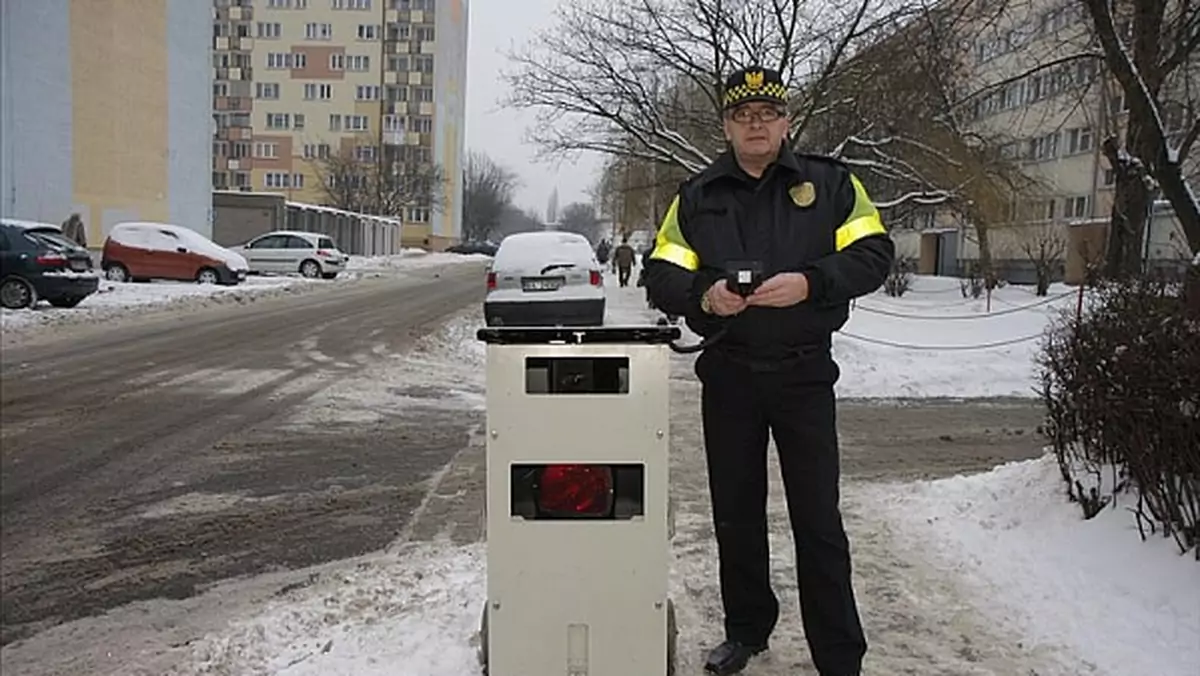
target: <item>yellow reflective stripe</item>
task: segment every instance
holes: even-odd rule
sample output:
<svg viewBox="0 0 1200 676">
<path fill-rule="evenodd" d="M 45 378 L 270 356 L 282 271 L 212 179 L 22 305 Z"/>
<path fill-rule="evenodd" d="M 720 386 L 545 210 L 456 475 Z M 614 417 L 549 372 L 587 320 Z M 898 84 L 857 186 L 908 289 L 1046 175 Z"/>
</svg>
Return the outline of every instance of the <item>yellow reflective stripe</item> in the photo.
<svg viewBox="0 0 1200 676">
<path fill-rule="evenodd" d="M 845 223 L 835 231 L 837 251 L 844 249 L 860 239 L 873 235 L 886 234 L 886 230 L 877 214 L 876 215 L 863 217 Z"/>
<path fill-rule="evenodd" d="M 692 250 L 683 236 L 678 220 L 679 197 L 675 196 L 658 230 L 655 248 L 651 254 L 651 258 L 668 262 L 693 272 L 700 268 L 700 259 L 697 253 Z"/>
<path fill-rule="evenodd" d="M 877 209 L 871 201 L 865 188 L 856 176 L 851 174 L 850 178 L 855 192 L 855 203 L 847 219 L 835 232 L 836 242 L 836 250 L 840 251 L 861 239 L 870 236 L 883 234 L 887 232 Z"/>
<path fill-rule="evenodd" d="M 666 261 L 693 272 L 699 269 L 700 263 L 699 256 L 693 251 L 683 246 L 668 242 L 659 242 L 650 258 Z"/>
</svg>

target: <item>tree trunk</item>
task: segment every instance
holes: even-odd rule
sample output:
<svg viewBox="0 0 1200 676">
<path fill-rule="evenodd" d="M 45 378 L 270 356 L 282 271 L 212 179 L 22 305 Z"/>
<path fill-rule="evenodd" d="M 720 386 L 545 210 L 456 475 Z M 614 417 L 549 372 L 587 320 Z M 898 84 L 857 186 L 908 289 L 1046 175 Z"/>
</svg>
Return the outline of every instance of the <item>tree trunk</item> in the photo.
<svg viewBox="0 0 1200 676">
<path fill-rule="evenodd" d="M 1115 138 L 1110 138 L 1104 142 L 1102 149 L 1116 173 L 1116 183 L 1106 250 L 1105 267 L 1106 276 L 1116 278 L 1137 275 L 1142 267 L 1144 234 L 1151 198 L 1145 179 L 1145 171 L 1143 165 L 1131 163 L 1127 155 L 1121 154 Z M 1143 137 L 1143 128 L 1131 115 L 1127 135 L 1127 145 L 1135 154 Z"/>
</svg>

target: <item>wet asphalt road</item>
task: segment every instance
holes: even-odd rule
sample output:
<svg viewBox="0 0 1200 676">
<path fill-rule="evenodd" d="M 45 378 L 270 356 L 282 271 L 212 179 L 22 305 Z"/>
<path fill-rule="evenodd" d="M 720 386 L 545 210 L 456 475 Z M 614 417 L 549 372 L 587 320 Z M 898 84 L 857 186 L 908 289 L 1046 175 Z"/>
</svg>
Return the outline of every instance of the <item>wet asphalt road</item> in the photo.
<svg viewBox="0 0 1200 676">
<path fill-rule="evenodd" d="M 0 361 L 0 644 L 6 644 L 44 628 L 141 599 L 189 597 L 216 580 L 354 556 L 383 547 L 404 528 L 424 492 L 425 481 L 466 445 L 473 419 L 431 409 L 380 422 L 300 427 L 284 424 L 287 413 L 325 386 L 370 370 L 381 359 L 400 352 L 455 311 L 482 300 L 482 265 L 466 264 L 418 271 L 403 277 L 374 279 L 318 292 L 193 313 L 179 313 L 102 328 L 55 329 L 57 341 L 6 348 Z"/>
</svg>

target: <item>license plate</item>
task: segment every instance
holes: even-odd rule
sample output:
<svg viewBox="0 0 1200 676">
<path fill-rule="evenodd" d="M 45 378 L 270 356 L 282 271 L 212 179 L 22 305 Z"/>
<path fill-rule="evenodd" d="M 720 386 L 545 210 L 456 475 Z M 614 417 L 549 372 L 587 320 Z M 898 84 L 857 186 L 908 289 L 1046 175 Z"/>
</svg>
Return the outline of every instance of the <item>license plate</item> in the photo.
<svg viewBox="0 0 1200 676">
<path fill-rule="evenodd" d="M 563 277 L 553 277 L 551 278 L 528 278 L 522 279 L 522 287 L 524 291 L 553 291 L 561 288 L 565 281 Z"/>
<path fill-rule="evenodd" d="M 72 260 L 70 263 L 70 268 L 74 271 L 86 271 L 89 267 L 86 261 Z"/>
</svg>

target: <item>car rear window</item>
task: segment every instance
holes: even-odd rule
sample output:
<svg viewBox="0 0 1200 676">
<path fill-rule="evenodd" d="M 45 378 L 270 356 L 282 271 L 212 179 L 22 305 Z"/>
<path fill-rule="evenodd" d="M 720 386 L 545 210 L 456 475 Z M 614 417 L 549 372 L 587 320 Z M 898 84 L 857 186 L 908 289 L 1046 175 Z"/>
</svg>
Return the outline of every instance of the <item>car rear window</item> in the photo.
<svg viewBox="0 0 1200 676">
<path fill-rule="evenodd" d="M 540 267 L 553 263 L 572 263 L 579 266 L 589 266 L 595 256 L 587 241 L 576 236 L 564 234 L 538 233 L 522 236 L 513 236 L 503 241 L 495 258 L 494 267 L 509 268 L 523 268 Z"/>
<path fill-rule="evenodd" d="M 50 246 L 54 248 L 58 248 L 73 249 L 79 247 L 76 243 L 55 232 L 47 231 L 26 231 L 25 236 L 36 244 Z"/>
</svg>

